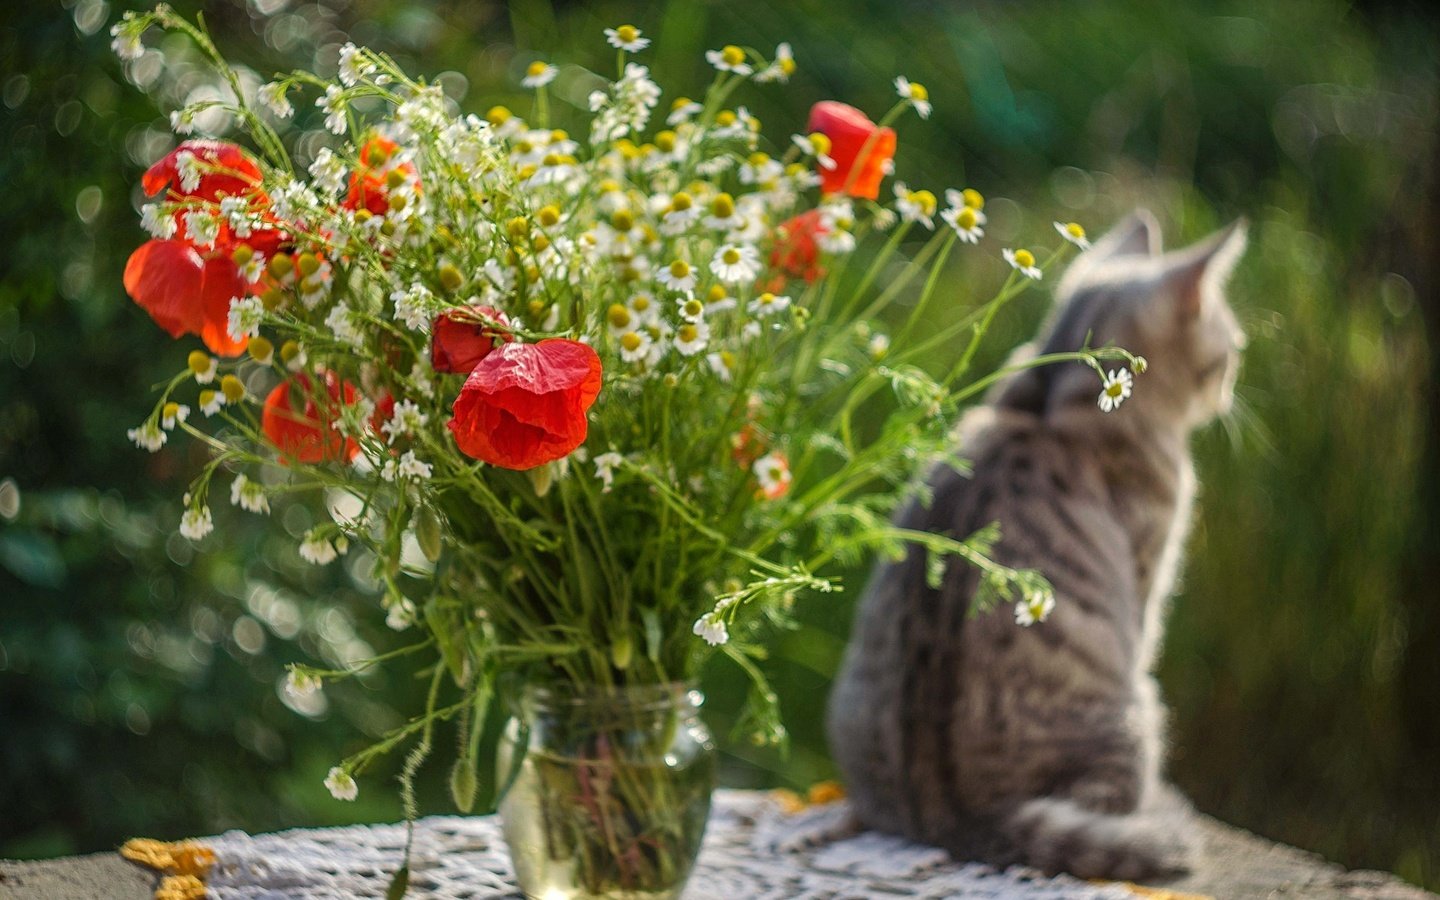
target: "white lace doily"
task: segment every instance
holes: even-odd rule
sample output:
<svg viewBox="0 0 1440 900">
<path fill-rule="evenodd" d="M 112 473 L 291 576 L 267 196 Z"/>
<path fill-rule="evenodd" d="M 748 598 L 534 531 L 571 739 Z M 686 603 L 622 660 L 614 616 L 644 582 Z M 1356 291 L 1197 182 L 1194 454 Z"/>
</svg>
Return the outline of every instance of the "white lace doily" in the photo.
<svg viewBox="0 0 1440 900">
<path fill-rule="evenodd" d="M 1014 898 L 1026 900 L 1134 900 L 1135 895 L 1118 886 L 1097 886 L 1066 877 L 1052 878 L 1018 869 L 999 871 L 983 865 L 953 863 L 944 851 L 873 833 L 843 835 L 844 804 L 832 804 L 785 817 L 768 795 L 746 791 L 718 790 L 703 849 L 684 900 L 853 900 L 864 898 Z M 404 838 L 403 824 L 296 830 L 257 836 L 235 831 L 201 841 L 215 850 L 217 861 L 207 881 L 214 900 L 347 900 L 382 897 L 401 856 Z M 408 897 L 417 900 L 461 900 L 487 898 L 520 898 L 498 822 L 494 817 L 436 817 L 417 822 Z"/>
</svg>

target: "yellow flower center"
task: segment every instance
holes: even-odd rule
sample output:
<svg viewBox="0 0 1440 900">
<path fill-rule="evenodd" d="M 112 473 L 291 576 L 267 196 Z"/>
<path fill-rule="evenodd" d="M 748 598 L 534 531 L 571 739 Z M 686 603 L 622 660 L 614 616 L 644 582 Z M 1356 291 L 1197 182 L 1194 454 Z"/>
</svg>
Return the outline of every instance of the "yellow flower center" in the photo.
<svg viewBox="0 0 1440 900">
<path fill-rule="evenodd" d="M 700 315 L 703 311 L 704 305 L 698 300 L 692 298 L 685 303 L 683 307 L 684 313 L 688 316 L 695 316 Z"/>
<path fill-rule="evenodd" d="M 659 132 L 656 136 L 654 143 L 662 152 L 670 152 L 674 150 L 676 145 L 676 135 L 674 131 L 668 130 Z"/>
<path fill-rule="evenodd" d="M 512 117 L 512 113 L 507 107 L 501 106 L 493 106 L 486 114 L 486 120 L 493 126 L 497 127 L 503 124 Z"/>
<path fill-rule="evenodd" d="M 228 403 L 235 403 L 244 398 L 246 391 L 242 382 L 235 375 L 227 375 L 222 378 L 220 387 Z"/>
<path fill-rule="evenodd" d="M 545 302 L 538 300 L 530 300 L 527 305 L 528 310 L 531 316 L 537 319 L 544 319 L 541 315 L 545 310 Z"/>
<path fill-rule="evenodd" d="M 196 350 L 190 353 L 187 359 L 187 364 L 189 368 L 193 373 L 198 375 L 209 371 L 212 364 L 212 358 L 202 351 Z"/>
<path fill-rule="evenodd" d="M 303 277 L 308 277 L 315 274 L 320 269 L 320 261 L 318 257 L 310 253 L 304 253 L 299 256 L 298 267 Z"/>
<path fill-rule="evenodd" d="M 202 407 L 207 407 L 211 406 L 215 399 L 217 393 L 213 390 L 202 390 L 199 395 L 199 402 Z"/>
<path fill-rule="evenodd" d="M 672 197 L 670 206 L 672 211 L 684 211 L 690 209 L 693 204 L 693 199 L 689 194 L 682 191 L 677 193 Z"/>
<path fill-rule="evenodd" d="M 740 47 L 733 45 L 726 45 L 722 50 L 721 55 L 722 61 L 729 66 L 737 66 L 743 63 L 746 57 L 745 53 Z"/>
<path fill-rule="evenodd" d="M 1015 263 L 1022 268 L 1029 268 L 1035 266 L 1035 258 L 1031 252 L 1025 249 L 1020 249 L 1014 252 Z"/>
<path fill-rule="evenodd" d="M 179 412 L 179 404 L 175 402 L 167 402 L 162 409 L 162 417 L 167 420 L 171 420 L 175 419 Z"/>
<path fill-rule="evenodd" d="M 767 306 L 773 303 L 776 299 L 774 293 L 766 292 L 760 295 L 757 299 L 762 306 Z"/>
<path fill-rule="evenodd" d="M 404 172 L 397 168 L 389 171 L 386 176 L 386 183 L 388 188 L 392 190 L 397 189 L 406 182 L 406 176 Z"/>
<path fill-rule="evenodd" d="M 538 77 L 544 74 L 548 68 L 547 64 L 538 60 L 531 63 L 527 69 L 527 75 L 530 77 Z"/>
<path fill-rule="evenodd" d="M 787 76 L 791 75 L 796 71 L 797 65 L 793 58 L 787 57 L 783 57 L 777 61 L 780 69 Z"/>
<path fill-rule="evenodd" d="M 648 309 L 651 304 L 651 299 L 645 295 L 638 295 L 632 299 L 631 304 L 632 308 L 638 313 L 643 313 Z"/>
<path fill-rule="evenodd" d="M 549 167 L 557 166 L 563 161 L 563 157 L 560 154 L 550 153 L 544 156 L 542 160 L 542 165 Z"/>
<path fill-rule="evenodd" d="M 250 262 L 254 254 L 252 249 L 247 244 L 241 244 L 235 248 L 232 254 L 232 259 L 236 265 L 243 266 Z"/>
<path fill-rule="evenodd" d="M 978 219 L 975 209 L 967 205 L 962 208 L 956 216 L 956 223 L 962 229 L 967 231 L 972 229 L 976 226 Z"/>
<path fill-rule="evenodd" d="M 284 254 L 280 254 L 271 258 L 267 265 L 267 269 L 272 276 L 278 279 L 283 279 L 289 276 L 293 272 L 294 266 L 294 262 L 291 256 Z"/>
<path fill-rule="evenodd" d="M 274 349 L 271 341 L 261 336 L 257 336 L 250 339 L 247 348 L 250 356 L 255 360 L 263 364 L 269 362 L 273 354 Z"/>
<path fill-rule="evenodd" d="M 551 142 L 562 142 L 568 140 L 568 132 L 562 129 L 555 129 L 550 132 Z"/>
<path fill-rule="evenodd" d="M 676 98 L 671 107 L 672 111 L 678 110 L 688 105 L 693 102 L 687 97 L 682 96 Z"/>
<path fill-rule="evenodd" d="M 677 279 L 684 279 L 690 275 L 690 266 L 682 260 L 675 260 L 670 264 L 669 269 L 672 276 Z"/>
<path fill-rule="evenodd" d="M 627 210 L 621 209 L 612 214 L 611 219 L 611 224 L 614 229 L 621 232 L 628 232 L 634 227 L 634 219 L 632 214 Z"/>
<path fill-rule="evenodd" d="M 709 302 L 714 303 L 725 299 L 726 295 L 725 288 L 721 285 L 715 283 L 708 291 L 708 296 Z"/>
<path fill-rule="evenodd" d="M 1072 222 L 1065 225 L 1065 231 L 1071 237 L 1077 240 L 1083 240 L 1086 235 L 1084 228 L 1077 223 Z"/>
<path fill-rule="evenodd" d="M 962 193 L 964 205 L 977 211 L 983 209 L 985 202 L 983 195 L 975 189 L 967 188 Z"/>
<path fill-rule="evenodd" d="M 643 340 L 639 334 L 632 331 L 623 335 L 620 340 L 620 344 L 626 351 L 633 352 L 641 346 Z"/>
<path fill-rule="evenodd" d="M 742 257 L 739 251 L 733 247 L 725 250 L 722 256 L 722 261 L 728 265 L 733 265 L 737 264 L 741 261 Z"/>
<path fill-rule="evenodd" d="M 733 111 L 725 110 L 719 113 L 716 118 L 716 123 L 722 127 L 728 127 L 733 126 L 737 119 L 736 115 Z"/>
<path fill-rule="evenodd" d="M 918 83 L 911 82 L 909 85 L 909 95 L 912 100 L 918 102 L 923 102 L 928 101 L 928 91 L 926 87 Z"/>
<path fill-rule="evenodd" d="M 817 156 L 828 156 L 832 148 L 832 140 L 826 135 L 816 131 L 808 136 L 808 140 Z"/>
<path fill-rule="evenodd" d="M 635 27 L 629 24 L 620 26 L 616 30 L 616 35 L 620 42 L 628 44 L 634 42 L 639 36 L 639 30 Z"/>
<path fill-rule="evenodd" d="M 735 364 L 735 357 L 732 351 L 724 350 L 720 354 L 721 361 L 727 369 L 733 369 Z"/>
<path fill-rule="evenodd" d="M 935 211 L 937 204 L 937 199 L 931 191 L 924 190 L 910 192 L 909 200 L 919 206 L 925 215 L 931 215 Z"/>
<path fill-rule="evenodd" d="M 628 309 L 623 304 L 615 303 L 610 306 L 607 311 L 607 317 L 610 324 L 613 328 L 619 329 L 627 327 L 630 323 L 632 318 Z"/>
<path fill-rule="evenodd" d="M 301 349 L 298 343 L 292 340 L 288 340 L 282 345 L 280 353 L 282 361 L 288 364 L 300 354 Z"/>
<path fill-rule="evenodd" d="M 696 326 L 692 324 L 684 324 L 676 331 L 681 342 L 686 343 L 692 343 L 698 338 L 698 330 Z"/>
<path fill-rule="evenodd" d="M 560 211 L 558 207 L 554 205 L 548 205 L 541 208 L 537 214 L 537 218 L 543 227 L 551 227 L 559 223 L 560 217 Z"/>
<path fill-rule="evenodd" d="M 1123 393 L 1123 384 L 1118 380 L 1106 386 L 1105 391 L 1106 395 L 1112 398 L 1119 398 Z"/>
<path fill-rule="evenodd" d="M 770 156 L 766 153 L 761 151 L 757 151 L 750 154 L 748 161 L 751 166 L 757 168 L 762 166 L 770 161 Z"/>
<path fill-rule="evenodd" d="M 727 193 L 720 193 L 713 200 L 711 206 L 711 211 L 714 216 L 718 218 L 728 218 L 735 213 L 735 205 L 733 197 Z"/>
</svg>

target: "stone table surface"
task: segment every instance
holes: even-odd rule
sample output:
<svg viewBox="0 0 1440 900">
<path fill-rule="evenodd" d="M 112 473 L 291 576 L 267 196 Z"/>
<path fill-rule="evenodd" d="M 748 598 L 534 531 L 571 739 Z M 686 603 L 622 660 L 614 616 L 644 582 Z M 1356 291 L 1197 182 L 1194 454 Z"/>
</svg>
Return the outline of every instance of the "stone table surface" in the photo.
<svg viewBox="0 0 1440 900">
<path fill-rule="evenodd" d="M 824 831 L 843 818 L 843 805 L 813 808 L 796 816 L 783 816 L 765 794 L 720 790 L 703 854 L 685 900 L 812 897 L 816 898 L 1073 897 L 1090 899 L 1137 896 L 1117 886 L 1095 886 L 1063 878 L 1057 881 L 951 863 L 939 852 L 879 835 L 837 836 Z M 216 850 L 220 863 L 210 880 L 210 897 L 276 900 L 383 896 L 382 881 L 346 880 L 345 869 L 366 869 L 353 847 L 367 847 L 393 862 L 401 830 L 395 826 L 356 827 L 351 829 L 298 830 L 253 838 L 238 831 L 202 840 Z M 1201 895 L 1216 898 L 1273 898 L 1409 900 L 1438 897 L 1382 872 L 1346 870 L 1309 853 L 1269 841 L 1209 818 L 1200 818 L 1204 849 L 1201 865 L 1185 878 L 1159 885 L 1166 890 L 1148 896 Z M 517 898 L 493 817 L 436 817 L 422 820 L 410 898 L 476 897 Z M 149 900 L 161 880 L 155 872 L 124 860 L 116 852 L 40 861 L 0 861 L 0 900 Z M 335 881 L 321 873 L 325 887 L 301 883 L 318 869 L 314 847 L 337 852 Z M 274 862 L 288 850 L 304 863 L 288 869 Z M 455 881 L 479 870 L 479 881 Z M 808 839 L 786 842 L 793 834 L 808 834 Z"/>
</svg>

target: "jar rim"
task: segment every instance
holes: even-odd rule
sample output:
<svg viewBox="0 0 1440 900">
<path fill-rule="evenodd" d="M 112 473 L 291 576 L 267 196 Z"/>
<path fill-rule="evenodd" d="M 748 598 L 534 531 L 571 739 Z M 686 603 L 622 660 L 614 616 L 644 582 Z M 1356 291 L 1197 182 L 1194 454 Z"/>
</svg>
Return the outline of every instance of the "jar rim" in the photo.
<svg viewBox="0 0 1440 900">
<path fill-rule="evenodd" d="M 570 709 L 588 706 L 613 706 L 634 709 L 659 709 L 683 703 L 695 707 L 703 705 L 704 697 L 694 680 L 658 683 L 604 686 L 598 685 L 579 685 L 563 682 L 522 685 L 521 700 L 525 705 L 548 710 Z"/>
</svg>

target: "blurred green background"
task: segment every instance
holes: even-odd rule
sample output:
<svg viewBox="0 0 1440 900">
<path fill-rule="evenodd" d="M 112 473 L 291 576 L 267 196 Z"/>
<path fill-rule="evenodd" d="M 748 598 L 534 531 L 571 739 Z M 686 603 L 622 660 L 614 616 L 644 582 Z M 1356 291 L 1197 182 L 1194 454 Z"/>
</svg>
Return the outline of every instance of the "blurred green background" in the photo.
<svg viewBox="0 0 1440 900">
<path fill-rule="evenodd" d="M 330 71 L 345 36 L 393 53 L 410 71 L 439 77 L 470 111 L 505 101 L 525 110 L 518 74 L 533 56 L 609 70 L 602 28 L 632 21 L 656 40 L 646 53 L 670 98 L 709 82 L 702 51 L 730 41 L 765 49 L 789 39 L 801 68 L 790 86 L 755 87 L 743 96 L 774 140 L 801 129 L 809 103 L 833 96 L 880 115 L 893 101 L 891 78 L 902 73 L 931 87 L 935 117 L 903 121 L 896 173 L 914 187 L 976 186 L 992 198 L 990 251 L 1013 240 L 1048 244 L 1052 219 L 1076 220 L 1097 231 L 1137 204 L 1157 211 L 1174 246 L 1243 213 L 1255 224 L 1231 297 L 1251 337 L 1234 417 L 1199 436 L 1200 509 L 1160 671 L 1172 716 L 1172 774 L 1203 810 L 1271 837 L 1440 889 L 1440 297 L 1437 293 L 1437 21 L 1417 6 L 1264 0 L 1238 2 L 950 3 L 856 0 L 492 3 L 479 0 L 213 0 L 204 10 L 223 50 L 263 76 L 295 65 Z M 191 344 L 171 341 L 122 293 L 120 269 L 142 237 L 135 212 L 140 171 L 171 146 L 163 112 L 212 89 L 213 80 L 180 43 L 166 42 L 128 71 L 158 93 L 163 110 L 127 82 L 106 34 L 121 9 L 102 0 L 8 5 L 0 24 L 0 218 L 5 233 L 0 308 L 0 857 L 36 857 L 105 849 L 132 835 L 166 837 L 399 817 L 398 797 L 384 774 L 364 781 L 358 804 L 338 804 L 319 785 L 326 768 L 414 707 L 416 687 L 402 672 L 373 675 L 293 710 L 277 691 L 287 661 L 342 663 L 391 646 L 362 573 L 303 566 L 292 550 L 311 513 L 295 507 L 267 521 L 216 507 L 217 531 L 197 551 L 175 533 L 184 483 L 203 460 L 189 441 L 149 456 L 124 438 L 150 409 L 152 385 L 180 367 Z M 735 786 L 802 786 L 832 775 L 820 730 L 823 703 L 864 573 L 854 572 L 851 594 L 802 603 L 805 629 L 778 636 L 771 665 L 795 740 L 789 756 L 728 742 L 724 781 Z M 1009 308 L 986 350 L 992 363 L 1034 330 L 1049 300 L 1042 290 Z M 954 316 L 999 276 L 993 261 L 962 252 L 946 277 Z M 711 724 L 726 733 L 744 686 L 720 660 L 707 672 Z M 431 762 L 421 796 L 425 812 L 446 812 L 443 762 Z"/>
</svg>

